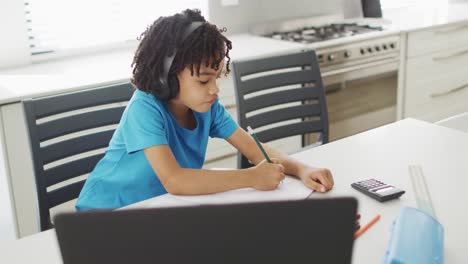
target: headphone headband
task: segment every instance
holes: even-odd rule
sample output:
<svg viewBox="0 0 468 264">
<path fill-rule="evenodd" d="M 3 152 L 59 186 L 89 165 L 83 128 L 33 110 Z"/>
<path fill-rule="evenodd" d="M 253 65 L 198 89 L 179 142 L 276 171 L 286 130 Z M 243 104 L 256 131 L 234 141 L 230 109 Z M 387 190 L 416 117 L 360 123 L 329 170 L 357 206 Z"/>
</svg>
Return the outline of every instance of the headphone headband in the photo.
<svg viewBox="0 0 468 264">
<path fill-rule="evenodd" d="M 164 60 L 164 70 L 163 74 L 160 78 L 161 83 L 164 85 L 168 85 L 167 81 L 169 72 L 170 69 L 173 61 L 177 53 L 177 48 L 174 48 L 174 50 L 172 56 L 167 56 Z M 184 42 L 186 38 L 198 28 L 202 25 L 204 24 L 204 22 L 196 21 L 198 22 L 193 22 L 189 25 L 188 25 L 183 34 L 181 42 Z"/>
</svg>

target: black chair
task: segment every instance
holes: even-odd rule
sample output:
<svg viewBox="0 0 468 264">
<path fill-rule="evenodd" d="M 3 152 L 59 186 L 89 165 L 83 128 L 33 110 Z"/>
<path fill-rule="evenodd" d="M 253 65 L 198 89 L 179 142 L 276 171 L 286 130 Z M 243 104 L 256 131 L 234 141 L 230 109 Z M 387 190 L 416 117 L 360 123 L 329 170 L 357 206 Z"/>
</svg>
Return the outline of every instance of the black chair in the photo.
<svg viewBox="0 0 468 264">
<path fill-rule="evenodd" d="M 302 135 L 302 146 L 305 146 L 305 134 L 318 133 L 317 145 L 328 143 L 328 116 L 325 95 L 318 62 L 314 51 L 305 51 L 292 54 L 241 61 L 232 62 L 238 112 L 238 121 L 240 126 L 245 129 L 249 126 L 260 129 L 262 131 L 256 133 L 260 141 L 266 142 L 297 135 Z M 240 153 L 238 153 L 238 168 L 246 168 L 251 166 L 250 162 Z M 273 110 L 267 109 L 261 113 L 251 113 L 264 108 L 276 106 Z M 287 121 L 300 120 L 294 123 L 273 125 L 276 123 Z M 296 101 L 296 105 L 283 107 L 280 105 Z M 260 128 L 268 125 L 271 127 L 262 130 Z"/>
<path fill-rule="evenodd" d="M 130 83 L 121 83 L 94 89 L 48 97 L 27 100 L 23 101 L 32 153 L 38 198 L 41 232 L 51 228 L 50 209 L 56 206 L 77 198 L 84 184 L 85 179 L 75 178 L 88 174 L 104 154 L 103 148 L 107 147 L 115 128 L 102 128 L 98 131 L 100 127 L 118 124 L 125 108 L 125 102 L 129 100 L 134 92 Z M 89 154 L 90 151 L 99 152 Z M 57 183 L 58 187 L 54 187 Z"/>
</svg>

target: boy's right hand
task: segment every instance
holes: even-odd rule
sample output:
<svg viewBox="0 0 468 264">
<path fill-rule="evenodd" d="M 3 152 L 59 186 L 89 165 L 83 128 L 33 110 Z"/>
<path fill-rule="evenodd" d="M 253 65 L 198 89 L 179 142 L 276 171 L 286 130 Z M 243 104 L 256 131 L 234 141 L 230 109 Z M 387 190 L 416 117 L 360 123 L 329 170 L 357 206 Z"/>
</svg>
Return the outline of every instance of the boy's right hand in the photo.
<svg viewBox="0 0 468 264">
<path fill-rule="evenodd" d="M 253 188 L 264 191 L 276 189 L 281 182 L 285 177 L 284 170 L 284 166 L 276 159 L 272 159 L 272 164 L 264 160 L 258 164 L 254 167 L 250 168 L 252 171 L 253 184 Z"/>
</svg>

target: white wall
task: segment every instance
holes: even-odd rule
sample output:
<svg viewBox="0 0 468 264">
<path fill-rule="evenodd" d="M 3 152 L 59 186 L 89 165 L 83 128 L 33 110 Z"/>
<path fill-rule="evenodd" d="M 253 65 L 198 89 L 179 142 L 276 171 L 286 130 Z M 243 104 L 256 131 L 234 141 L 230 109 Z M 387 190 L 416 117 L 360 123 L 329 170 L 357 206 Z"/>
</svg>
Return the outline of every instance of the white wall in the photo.
<svg viewBox="0 0 468 264">
<path fill-rule="evenodd" d="M 6 240 L 13 240 L 17 238 L 16 225 L 16 219 L 14 216 L 14 209 L 12 201 L 13 196 L 10 196 L 10 183 L 7 177 L 8 164 L 8 160 L 6 158 L 7 155 L 5 147 L 5 139 L 3 131 L 3 119 L 0 114 L 0 242 Z"/>
<path fill-rule="evenodd" d="M 221 6 L 221 0 L 208 0 L 208 19 L 210 22 L 215 24 L 219 27 L 227 27 L 227 34 L 230 34 L 243 32 L 247 32 L 250 25 L 256 21 L 258 15 L 257 13 L 260 8 L 260 0 L 238 0 L 239 4 L 235 6 Z"/>
<path fill-rule="evenodd" d="M 340 13 L 347 17 L 360 16 L 362 13 L 360 4 L 361 0 L 329 0 L 325 1 L 321 0 L 238 0 L 239 4 L 235 6 L 221 6 L 222 0 L 206 0 L 204 7 L 207 6 L 209 20 L 221 27 L 226 26 L 229 34 L 248 32 L 250 27 L 269 21 L 274 21 L 313 16 L 323 14 Z M 0 69 L 5 68 L 30 64 L 31 62 L 28 39 L 24 14 L 24 3 L 20 0 L 0 0 Z"/>
<path fill-rule="evenodd" d="M 343 0 L 343 9 L 344 17 L 347 18 L 362 17 L 363 15 L 362 4 L 361 0 Z"/>
<path fill-rule="evenodd" d="M 278 21 L 304 17 L 309 17 L 324 14 L 340 14 L 347 15 L 344 9 L 344 1 L 346 2 L 347 6 L 351 6 L 354 13 L 356 9 L 360 9 L 360 4 L 360 0 L 330 0 L 325 1 L 321 0 L 239 0 L 239 4 L 235 6 L 221 6 L 222 0 L 208 0 L 209 21 L 220 27 L 226 26 L 228 29 L 228 34 L 248 32 L 250 27 L 256 25 L 264 23 L 268 21 Z M 356 3 L 359 5 L 358 7 L 355 7 Z"/>
<path fill-rule="evenodd" d="M 23 1 L 17 0 L 1 0 L 0 3 L 0 68 L 3 68 L 30 64 L 30 58 L 29 47 L 26 28 L 26 23 L 24 13 L 24 5 Z"/>
</svg>

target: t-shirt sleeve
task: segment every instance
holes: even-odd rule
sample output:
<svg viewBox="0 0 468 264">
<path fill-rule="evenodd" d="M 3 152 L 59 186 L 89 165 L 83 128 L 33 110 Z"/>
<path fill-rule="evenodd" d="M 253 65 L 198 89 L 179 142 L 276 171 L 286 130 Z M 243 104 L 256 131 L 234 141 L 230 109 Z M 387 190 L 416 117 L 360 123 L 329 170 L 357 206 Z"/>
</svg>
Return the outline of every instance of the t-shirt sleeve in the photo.
<svg viewBox="0 0 468 264">
<path fill-rule="evenodd" d="M 212 108 L 212 119 L 210 129 L 210 137 L 223 138 L 228 138 L 238 127 L 238 125 L 225 108 L 217 99 L 215 103 Z"/>
<path fill-rule="evenodd" d="M 146 100 L 141 100 L 132 101 L 127 110 L 125 118 L 122 123 L 122 132 L 125 144 L 127 149 L 127 153 L 131 153 L 137 151 L 153 146 L 165 144 L 168 144 L 163 115 L 161 111 L 163 111 L 156 103 L 152 103 Z"/>
</svg>

